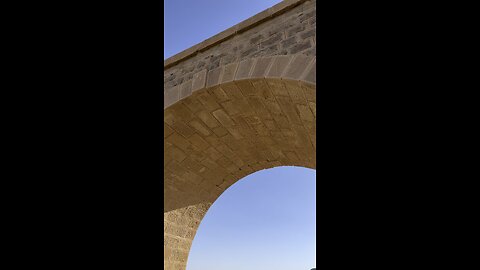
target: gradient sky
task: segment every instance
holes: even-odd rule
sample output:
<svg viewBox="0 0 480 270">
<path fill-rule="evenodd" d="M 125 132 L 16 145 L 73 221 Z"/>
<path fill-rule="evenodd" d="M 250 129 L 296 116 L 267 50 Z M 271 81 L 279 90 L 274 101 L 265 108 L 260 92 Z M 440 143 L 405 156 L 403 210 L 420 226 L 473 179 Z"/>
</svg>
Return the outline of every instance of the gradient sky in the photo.
<svg viewBox="0 0 480 270">
<path fill-rule="evenodd" d="M 201 223 L 193 242 L 186 270 L 263 270 L 267 269 L 284 270 L 309 270 L 316 266 L 315 249 L 316 244 L 315 219 L 315 170 L 295 167 L 280 167 L 254 173 L 239 181 L 227 190 L 212 206 Z M 164 60 L 280 2 L 279 0 L 165 0 Z"/>
<path fill-rule="evenodd" d="M 239 181 L 224 192 L 211 207 L 202 221 L 193 242 L 188 261 L 187 270 L 264 270 L 268 269 L 283 270 L 309 270 L 316 266 L 316 210 L 315 197 L 316 184 L 315 177 L 317 171 L 298 167 L 278 167 L 257 172 L 246 177 Z"/>
<path fill-rule="evenodd" d="M 236 24 L 280 2 L 280 0 L 164 0 L 164 10 L 165 14 L 164 19 L 164 60 L 223 31 Z"/>
</svg>

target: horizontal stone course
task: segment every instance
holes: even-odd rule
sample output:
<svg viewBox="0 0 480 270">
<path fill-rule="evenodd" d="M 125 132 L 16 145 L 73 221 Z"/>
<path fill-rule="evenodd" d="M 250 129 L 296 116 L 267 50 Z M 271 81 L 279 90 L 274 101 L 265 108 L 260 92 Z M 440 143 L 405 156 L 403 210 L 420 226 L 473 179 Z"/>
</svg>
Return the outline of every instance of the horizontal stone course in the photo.
<svg viewBox="0 0 480 270">
<path fill-rule="evenodd" d="M 164 230 L 166 247 L 170 250 L 166 258 L 168 266 L 173 268 L 173 262 L 186 261 L 191 244 L 199 224 L 195 221 L 206 213 L 209 207 L 203 207 L 204 202 L 213 203 L 220 194 L 238 180 L 256 171 L 277 166 L 292 165 L 312 168 L 316 167 L 315 153 L 316 145 L 315 136 L 316 100 L 315 85 L 293 80 L 273 79 L 264 78 L 236 81 L 214 88 L 203 88 L 181 101 L 165 109 L 165 141 L 166 145 L 165 158 L 165 208 L 164 219 L 168 222 Z M 304 70 L 293 67 L 285 70 L 286 74 L 291 70 L 306 76 L 312 69 L 315 59 L 300 55 L 296 55 L 292 62 L 296 65 L 309 61 Z M 208 99 L 222 106 L 219 108 L 208 105 Z M 183 206 L 191 211 L 188 215 Z M 174 267 L 183 267 L 181 263 Z M 203 206 L 196 210 L 197 205 Z M 189 104 L 199 104 L 193 107 Z"/>
<path fill-rule="evenodd" d="M 316 21 L 315 18 L 315 1 L 300 1 L 289 1 L 280 3 L 278 7 L 285 6 L 285 10 L 280 10 L 278 16 L 268 16 L 263 19 L 261 23 L 254 26 L 245 28 L 245 31 L 241 32 L 226 29 L 232 34 L 229 38 L 225 38 L 225 34 L 219 35 L 216 43 L 212 43 L 212 38 L 207 40 L 205 44 L 201 45 L 203 43 L 196 45 L 186 51 L 172 57 L 166 60 L 164 64 L 165 69 L 164 74 L 164 88 L 169 88 L 183 83 L 191 79 L 193 75 L 204 69 L 208 71 L 236 62 L 239 62 L 245 59 L 280 55 L 297 54 L 297 53 L 315 56 Z M 309 10 L 304 10 L 305 6 Z"/>
<path fill-rule="evenodd" d="M 209 208 L 222 193 L 241 178 L 260 170 L 281 166 L 296 166 L 316 168 L 316 25 L 315 10 L 317 1 L 305 0 L 287 0 L 164 61 L 164 228 L 164 268 L 170 270 L 185 270 L 191 245 L 199 225 Z"/>
<path fill-rule="evenodd" d="M 249 79 L 272 78 L 279 78 L 302 81 L 309 83 L 315 83 L 315 69 L 311 66 L 316 64 L 315 57 L 302 54 L 296 54 L 294 55 L 284 55 L 269 57 L 263 57 L 248 59 L 238 63 L 234 63 L 208 71 L 205 69 L 195 74 L 192 79 L 183 83 L 183 84 L 166 89 L 164 94 L 165 102 L 164 107 L 166 108 L 183 99 L 193 94 L 194 92 L 204 88 L 212 88 L 212 97 L 219 97 L 225 99 L 227 95 L 226 91 L 235 91 L 229 89 L 229 85 L 222 88 L 216 87 L 221 84 Z M 212 101 L 209 94 L 203 94 L 200 102 L 205 104 L 213 108 L 217 108 L 220 106 Z M 310 72 L 305 71 L 307 67 L 310 67 Z M 273 91 L 282 91 L 280 88 Z"/>
<path fill-rule="evenodd" d="M 211 47 L 216 45 L 227 39 L 231 38 L 237 34 L 247 31 L 261 23 L 269 20 L 273 17 L 278 16 L 300 5 L 305 2 L 307 3 L 307 7 L 310 1 L 302 0 L 284 0 L 276 5 L 251 17 L 240 23 L 223 31 L 220 33 L 196 45 L 175 55 L 164 61 L 164 66 L 169 67 L 186 58 L 190 57 L 198 52 L 205 51 Z"/>
</svg>

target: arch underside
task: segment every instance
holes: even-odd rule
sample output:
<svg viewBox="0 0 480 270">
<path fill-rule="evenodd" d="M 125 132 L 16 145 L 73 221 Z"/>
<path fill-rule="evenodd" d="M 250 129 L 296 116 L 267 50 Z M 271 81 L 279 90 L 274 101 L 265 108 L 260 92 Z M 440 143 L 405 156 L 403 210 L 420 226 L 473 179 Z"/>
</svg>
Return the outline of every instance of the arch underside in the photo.
<svg viewBox="0 0 480 270">
<path fill-rule="evenodd" d="M 186 266 L 189 250 L 199 224 L 210 206 L 228 187 L 244 177 L 259 170 L 281 166 L 298 166 L 316 169 L 316 163 L 316 100 L 315 85 L 298 81 L 275 79 L 248 79 L 219 85 L 199 90 L 164 110 L 164 223 L 164 269 L 185 270 Z"/>
</svg>

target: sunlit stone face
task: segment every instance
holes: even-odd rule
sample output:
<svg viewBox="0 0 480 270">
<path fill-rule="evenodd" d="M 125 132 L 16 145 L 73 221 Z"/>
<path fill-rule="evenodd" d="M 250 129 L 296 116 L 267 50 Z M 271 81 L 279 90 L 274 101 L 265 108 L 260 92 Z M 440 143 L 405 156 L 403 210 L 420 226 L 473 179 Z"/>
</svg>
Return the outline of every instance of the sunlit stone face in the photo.
<svg viewBox="0 0 480 270">
<path fill-rule="evenodd" d="M 315 1 L 286 1 L 283 5 L 272 7 L 275 16 L 253 17 L 253 24 L 243 23 L 244 29 L 228 30 L 225 35 L 198 45 L 190 52 L 166 60 L 164 91 L 165 102 L 164 107 L 164 222 L 164 267 L 169 270 L 185 270 L 189 250 L 199 224 L 211 204 L 230 186 L 240 179 L 259 170 L 281 166 L 297 166 L 316 169 L 316 148 L 316 60 L 314 47 L 316 43 Z"/>
</svg>

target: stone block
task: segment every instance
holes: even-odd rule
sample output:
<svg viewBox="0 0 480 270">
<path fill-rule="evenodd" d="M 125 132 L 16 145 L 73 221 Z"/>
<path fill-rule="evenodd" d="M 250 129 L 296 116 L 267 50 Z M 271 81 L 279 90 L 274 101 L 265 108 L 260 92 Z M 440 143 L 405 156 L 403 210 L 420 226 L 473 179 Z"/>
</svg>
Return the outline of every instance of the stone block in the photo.
<svg viewBox="0 0 480 270">
<path fill-rule="evenodd" d="M 239 63 L 237 71 L 235 76 L 235 80 L 247 79 L 249 77 L 251 70 L 254 65 L 256 59 L 248 59 Z"/>
<path fill-rule="evenodd" d="M 289 54 L 295 54 L 310 48 L 312 47 L 312 43 L 309 38 L 300 43 L 298 43 L 290 48 L 289 50 Z"/>
<path fill-rule="evenodd" d="M 189 250 L 199 224 L 212 203 L 229 187 L 240 179 L 256 171 L 277 166 L 299 166 L 315 168 L 316 134 L 316 59 L 315 55 L 316 41 L 315 0 L 285 0 L 280 3 L 186 50 L 171 58 L 164 61 L 164 196 L 164 267 L 174 270 L 185 270 Z"/>
<path fill-rule="evenodd" d="M 316 84 L 316 58 L 314 58 L 310 63 L 303 74 L 302 73 L 301 79 L 307 82 L 314 84 Z"/>
<path fill-rule="evenodd" d="M 207 70 L 205 69 L 201 71 L 196 73 L 193 75 L 192 92 L 196 91 L 200 89 L 205 88 L 206 78 Z"/>
<path fill-rule="evenodd" d="M 178 86 L 170 88 L 169 88 L 165 90 L 164 95 L 164 108 L 166 108 L 172 105 L 178 101 L 179 101 L 179 91 Z"/>
<path fill-rule="evenodd" d="M 282 56 L 284 55 L 280 56 L 275 56 L 266 77 L 271 78 L 280 78 L 290 62 L 293 58 L 292 56 L 288 55 Z"/>
<path fill-rule="evenodd" d="M 224 70 L 223 70 L 220 82 L 223 83 L 231 82 L 234 81 L 236 72 L 237 71 L 238 63 L 232 63 L 223 67 Z"/>
<path fill-rule="evenodd" d="M 253 68 L 250 78 L 264 78 L 272 62 L 272 57 L 261 57 L 263 58 L 258 58 Z"/>
<path fill-rule="evenodd" d="M 179 94 L 179 98 L 180 100 L 185 98 L 191 95 L 192 93 L 192 80 L 189 80 L 180 85 L 179 88 L 180 93 Z"/>
<path fill-rule="evenodd" d="M 218 110 L 217 110 L 212 113 L 213 115 L 223 126 L 228 127 L 234 126 L 235 124 L 233 121 L 224 110 L 220 109 Z"/>
<path fill-rule="evenodd" d="M 221 73 L 223 69 L 221 68 L 215 68 L 217 69 L 210 70 L 207 75 L 207 82 L 206 87 L 211 87 L 218 84 L 220 79 Z"/>
<path fill-rule="evenodd" d="M 295 56 L 286 69 L 282 77 L 294 80 L 299 80 L 301 76 L 310 63 L 313 59 L 314 58 L 306 56 L 301 54 L 300 54 Z"/>
</svg>

